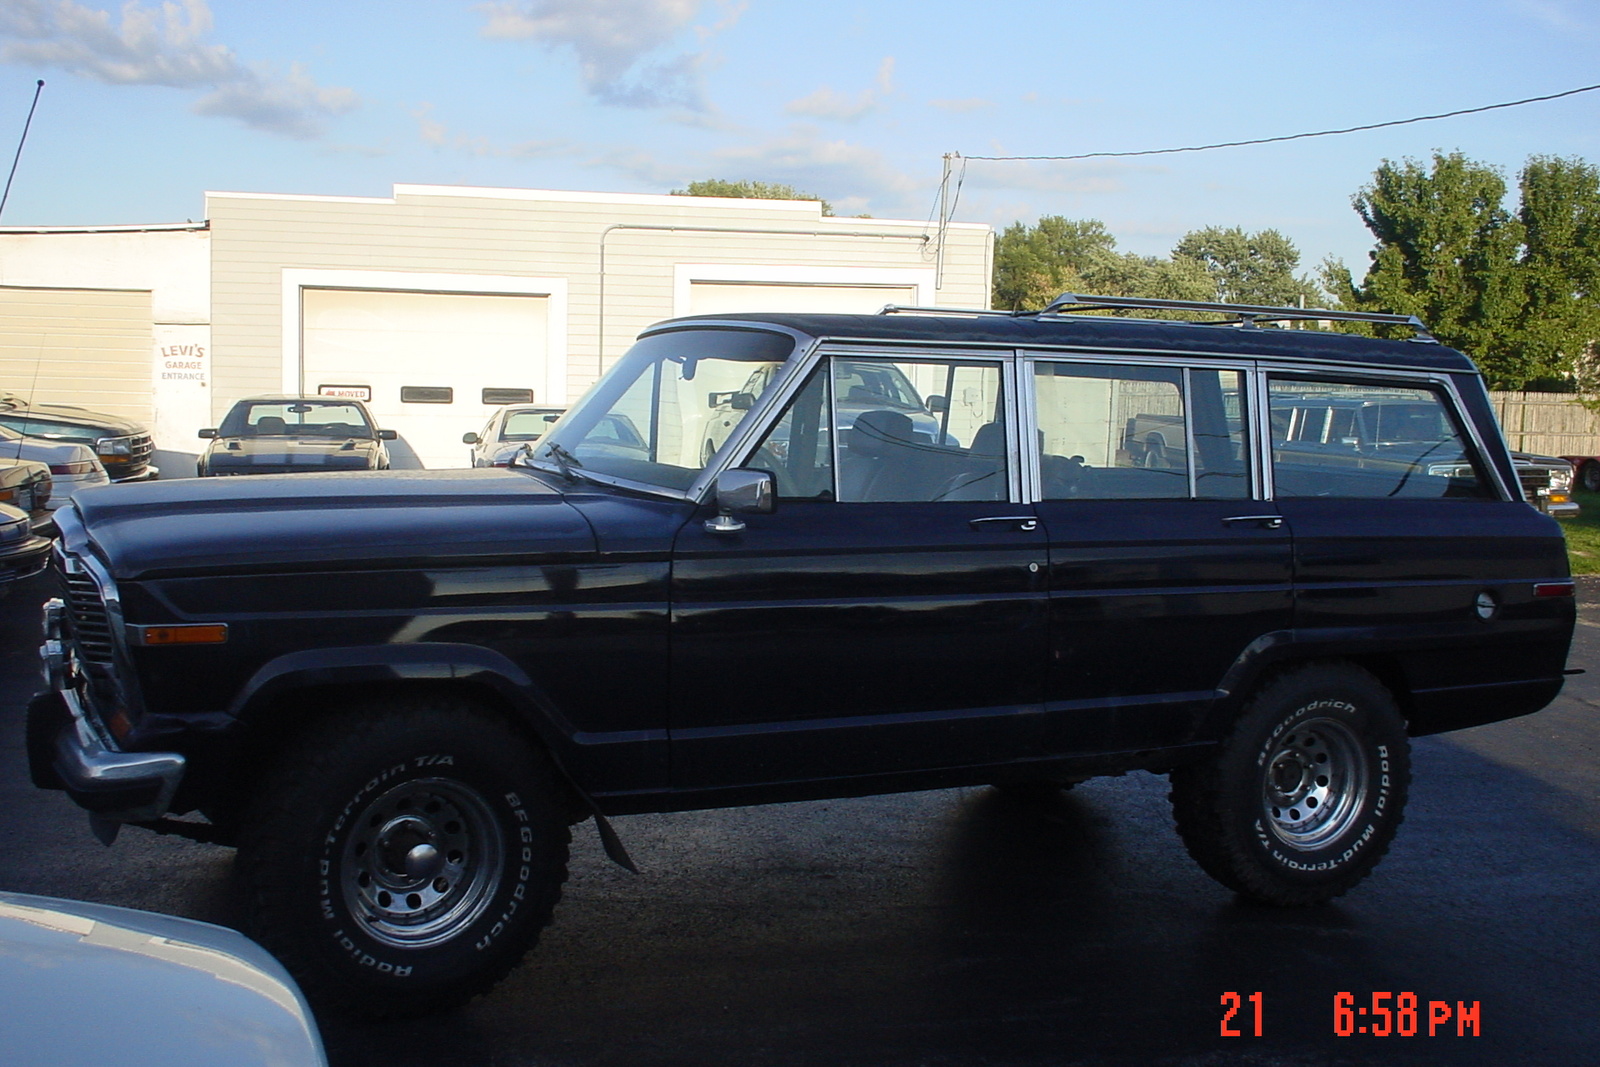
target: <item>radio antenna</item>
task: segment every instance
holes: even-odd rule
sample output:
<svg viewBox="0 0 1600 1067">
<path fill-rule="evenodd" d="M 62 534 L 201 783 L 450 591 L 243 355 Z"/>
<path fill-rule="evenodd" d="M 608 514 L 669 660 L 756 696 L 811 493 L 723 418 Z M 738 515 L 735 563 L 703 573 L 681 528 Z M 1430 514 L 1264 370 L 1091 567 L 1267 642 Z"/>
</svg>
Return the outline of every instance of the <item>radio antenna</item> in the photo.
<svg viewBox="0 0 1600 1067">
<path fill-rule="evenodd" d="M 39 79 L 36 84 L 36 89 L 9 174 L 4 188 L 4 192 L 0 194 L 0 214 L 3 212 L 23 149 L 40 95 L 45 84 L 44 79 Z"/>
</svg>

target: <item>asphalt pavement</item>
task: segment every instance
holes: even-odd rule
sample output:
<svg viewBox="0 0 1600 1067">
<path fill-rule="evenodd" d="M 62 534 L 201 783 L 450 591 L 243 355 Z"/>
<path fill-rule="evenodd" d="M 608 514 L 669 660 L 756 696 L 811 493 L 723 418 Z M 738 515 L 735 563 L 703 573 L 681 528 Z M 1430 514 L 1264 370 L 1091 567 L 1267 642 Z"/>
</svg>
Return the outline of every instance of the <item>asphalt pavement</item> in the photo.
<svg viewBox="0 0 1600 1067">
<path fill-rule="evenodd" d="M 1534 716 L 1415 742 L 1411 803 L 1394 847 L 1373 876 L 1338 903 L 1282 911 L 1242 904 L 1189 861 L 1170 824 L 1164 779 L 1145 774 L 1092 781 L 1054 799 L 1022 802 L 983 788 L 614 820 L 641 873 L 633 876 L 608 863 L 589 823 L 576 828 L 571 878 L 553 924 L 528 960 L 492 993 L 449 1015 L 374 1025 L 321 1019 L 334 1067 L 478 1067 L 702 1065 L 944 1067 L 976 1065 L 1175 1065 L 1518 1064 L 1568 1067 L 1600 1058 L 1600 580 L 1581 579 L 1582 618 L 1570 663 L 1597 672 L 1573 678 L 1552 707 Z M 30 787 L 21 740 L 24 704 L 37 686 L 37 606 L 47 586 L 34 578 L 0 604 L 0 889 L 72 897 L 234 924 L 231 850 L 131 830 L 105 849 L 67 798 Z M 1338 1036 L 1337 994 L 1348 993 L 1367 1032 Z M 1375 1007 L 1397 1010 L 1391 1036 L 1375 1036 Z"/>
</svg>

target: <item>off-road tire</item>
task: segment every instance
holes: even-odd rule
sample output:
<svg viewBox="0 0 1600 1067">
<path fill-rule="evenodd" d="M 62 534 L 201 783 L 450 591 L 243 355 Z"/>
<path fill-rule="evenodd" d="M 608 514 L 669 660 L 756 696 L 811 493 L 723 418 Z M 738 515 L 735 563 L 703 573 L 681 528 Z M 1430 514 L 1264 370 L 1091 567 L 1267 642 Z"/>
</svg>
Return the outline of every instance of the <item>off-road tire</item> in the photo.
<svg viewBox="0 0 1600 1067">
<path fill-rule="evenodd" d="M 1283 672 L 1265 683 L 1249 702 L 1227 736 L 1208 760 L 1172 770 L 1170 799 L 1180 837 L 1196 862 L 1219 883 L 1254 901 L 1281 906 L 1309 905 L 1336 898 L 1365 878 L 1387 850 L 1401 822 L 1409 784 L 1409 744 L 1403 720 L 1389 691 L 1368 673 L 1348 664 L 1313 664 Z"/>
<path fill-rule="evenodd" d="M 459 696 L 419 694 L 370 702 L 319 721 L 278 759 L 242 821 L 238 865 L 250 932 L 289 968 L 313 1003 L 340 1012 L 370 1017 L 425 1014 L 453 1007 L 490 988 L 522 958 L 548 922 L 565 880 L 570 837 L 565 797 L 548 758 L 495 714 Z"/>
</svg>

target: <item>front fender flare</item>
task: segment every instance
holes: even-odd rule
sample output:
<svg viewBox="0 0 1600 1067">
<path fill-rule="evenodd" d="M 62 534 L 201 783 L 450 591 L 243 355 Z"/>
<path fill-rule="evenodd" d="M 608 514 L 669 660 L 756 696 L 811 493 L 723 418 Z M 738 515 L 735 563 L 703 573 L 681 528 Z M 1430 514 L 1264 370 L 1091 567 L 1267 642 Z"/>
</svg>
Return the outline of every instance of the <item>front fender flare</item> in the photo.
<svg viewBox="0 0 1600 1067">
<path fill-rule="evenodd" d="M 527 673 L 504 655 L 478 645 L 435 642 L 312 649 L 284 654 L 262 665 L 243 686 L 228 709 L 229 716 L 244 724 L 278 696 L 297 689 L 407 681 L 457 682 L 482 686 L 497 693 L 554 753 L 569 748 L 574 731 Z"/>
</svg>

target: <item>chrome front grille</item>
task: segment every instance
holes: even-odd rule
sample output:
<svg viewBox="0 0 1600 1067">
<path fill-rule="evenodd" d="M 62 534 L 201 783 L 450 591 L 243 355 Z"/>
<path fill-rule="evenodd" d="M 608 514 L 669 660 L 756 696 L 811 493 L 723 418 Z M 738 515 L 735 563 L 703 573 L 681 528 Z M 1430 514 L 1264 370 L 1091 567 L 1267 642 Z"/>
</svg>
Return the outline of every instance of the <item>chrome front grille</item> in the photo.
<svg viewBox="0 0 1600 1067">
<path fill-rule="evenodd" d="M 67 636 L 74 643 L 81 658 L 90 663 L 109 667 L 113 660 L 112 629 L 104 599 L 94 578 L 69 557 L 58 557 L 58 572 L 62 582 L 66 611 Z"/>
<path fill-rule="evenodd" d="M 1518 476 L 1525 496 L 1529 499 L 1536 499 L 1540 491 L 1549 489 L 1550 472 L 1548 468 L 1542 467 L 1523 466 L 1519 465 L 1517 469 Z"/>
</svg>

